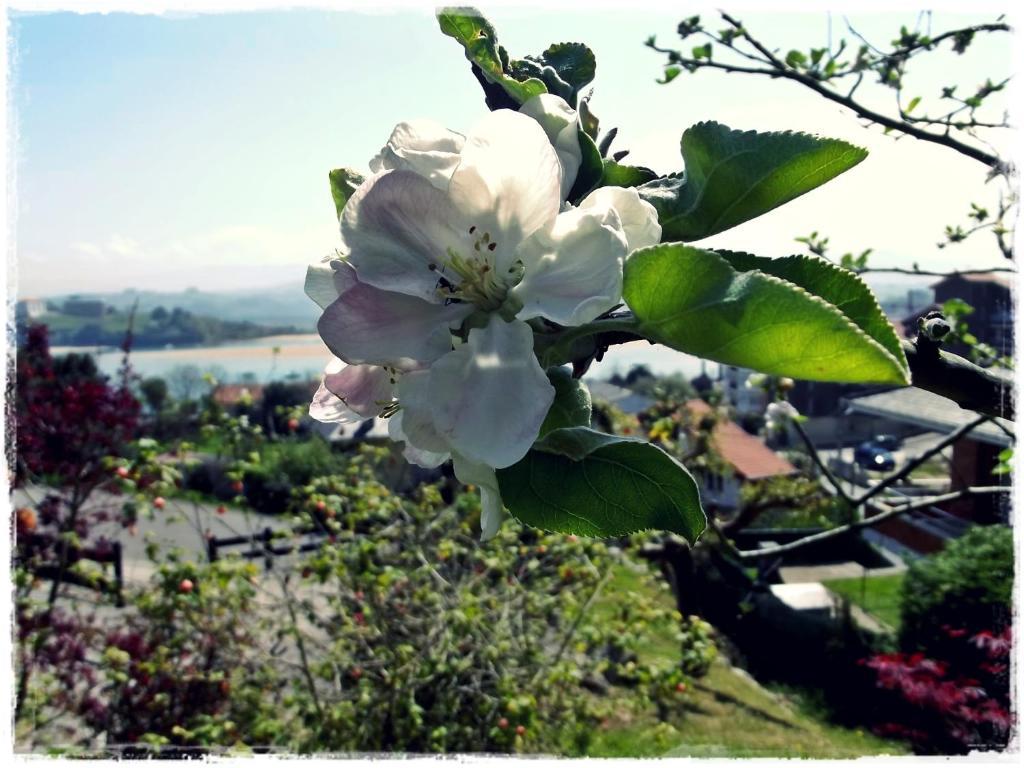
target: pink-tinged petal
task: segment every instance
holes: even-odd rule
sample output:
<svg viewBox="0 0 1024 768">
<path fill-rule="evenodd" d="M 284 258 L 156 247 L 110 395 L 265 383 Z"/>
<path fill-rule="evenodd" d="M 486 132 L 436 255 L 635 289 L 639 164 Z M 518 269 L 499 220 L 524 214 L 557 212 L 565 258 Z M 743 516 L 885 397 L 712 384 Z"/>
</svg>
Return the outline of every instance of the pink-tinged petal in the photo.
<svg viewBox="0 0 1024 768">
<path fill-rule="evenodd" d="M 376 417 L 386 405 L 393 401 L 393 383 L 391 374 L 381 367 L 361 365 L 355 366 L 346 364 L 337 358 L 333 358 L 326 367 L 323 381 L 314 396 L 309 409 L 310 416 L 322 422 L 353 423 Z"/>
<path fill-rule="evenodd" d="M 429 405 L 433 412 L 433 424 L 438 434 L 447 441 L 451 451 L 471 461 L 497 468 L 507 467 L 522 458 L 536 439 L 541 425 L 554 398 L 554 389 L 538 363 L 533 351 L 533 333 L 529 326 L 519 321 L 507 322 L 493 315 L 486 327 L 472 330 L 466 343 L 434 362 L 429 371 Z"/>
<path fill-rule="evenodd" d="M 410 442 L 402 427 L 404 419 L 403 412 L 399 411 L 388 420 L 389 435 L 392 441 L 404 443 L 403 456 L 410 463 L 427 469 L 436 468 L 451 458 L 447 451 L 441 452 L 428 451 L 418 448 Z"/>
<path fill-rule="evenodd" d="M 551 221 L 557 215 L 560 205 L 561 165 L 544 131 L 534 119 L 510 110 L 498 110 L 490 113 L 471 132 L 462 151 L 460 164 L 451 178 L 450 193 L 452 202 L 461 214 L 461 218 L 476 228 L 476 233 L 490 233 L 490 242 L 496 243 L 494 264 L 500 271 L 511 267 L 514 250 L 522 240 Z"/>
<path fill-rule="evenodd" d="M 379 415 L 382 409 L 394 400 L 394 374 L 382 367 L 373 365 L 348 365 L 336 358 L 326 367 L 323 383 L 328 390 L 341 399 L 355 412 L 367 419 Z"/>
<path fill-rule="evenodd" d="M 487 465 L 473 462 L 458 454 L 453 454 L 453 467 L 456 477 L 464 484 L 478 486 L 481 496 L 481 541 L 487 541 L 497 534 L 504 516 L 504 510 L 495 471 Z"/>
<path fill-rule="evenodd" d="M 318 323 L 318 331 L 332 353 L 351 364 L 369 363 L 404 369 L 435 360 L 451 350 L 451 327 L 457 327 L 473 310 L 472 305 L 464 303 L 437 304 L 409 295 L 382 290 L 357 280 L 325 310 Z"/>
<path fill-rule="evenodd" d="M 614 209 L 581 209 L 562 212 L 549 228 L 537 233 L 522 245 L 517 254 L 523 263 L 524 277 L 511 293 L 523 304 L 517 316 L 522 319 L 543 317 L 562 325 L 578 325 L 592 320 L 621 301 L 623 260 L 627 252 L 626 241 Z"/>
<path fill-rule="evenodd" d="M 446 190 L 452 175 L 460 160 L 459 154 L 465 142 L 465 138 L 434 121 L 421 119 L 401 123 L 395 127 L 387 143 L 378 155 L 370 161 L 370 169 L 375 173 L 390 170 L 405 170 L 412 171 L 426 178 L 439 189 Z"/>
<path fill-rule="evenodd" d="M 401 409 L 398 414 L 390 419 L 389 432 L 394 439 L 403 440 L 417 450 L 438 454 L 447 454 L 451 449 L 446 439 L 436 429 L 433 418 L 434 405 L 430 399 L 430 373 L 426 369 L 405 374 L 399 379 L 396 391 Z M 401 414 L 401 419 L 395 423 L 395 417 Z"/>
<path fill-rule="evenodd" d="M 618 215 L 626 239 L 629 252 L 641 248 L 654 245 L 660 242 L 662 230 L 658 220 L 657 212 L 651 204 L 641 199 L 637 191 L 633 188 L 611 187 L 601 187 L 589 194 L 580 204 L 580 209 L 595 211 L 613 209 Z"/>
<path fill-rule="evenodd" d="M 464 224 L 447 195 L 415 172 L 395 169 L 372 177 L 359 187 L 345 206 L 341 219 L 341 236 L 348 250 L 349 262 L 355 267 L 360 281 L 377 287 L 430 300 L 436 296 L 438 279 L 436 268 L 448 258 L 448 248 L 464 243 L 468 226 Z"/>
<path fill-rule="evenodd" d="M 572 188 L 582 161 L 582 153 L 579 142 L 577 112 L 561 97 L 548 93 L 541 93 L 524 102 L 519 111 L 537 121 L 545 132 L 556 153 L 562 167 L 561 199 L 565 199 Z"/>
</svg>

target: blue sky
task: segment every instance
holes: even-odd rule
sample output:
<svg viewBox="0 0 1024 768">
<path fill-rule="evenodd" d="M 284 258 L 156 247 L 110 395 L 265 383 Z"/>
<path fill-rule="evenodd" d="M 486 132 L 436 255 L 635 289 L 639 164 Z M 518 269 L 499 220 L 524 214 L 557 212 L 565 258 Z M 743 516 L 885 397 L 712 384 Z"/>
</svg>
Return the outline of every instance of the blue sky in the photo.
<svg viewBox="0 0 1024 768">
<path fill-rule="evenodd" d="M 326 171 L 339 166 L 364 167 L 399 120 L 428 116 L 464 133 L 484 111 L 481 94 L 456 43 L 441 35 L 429 10 L 387 13 L 288 11 L 173 17 L 119 14 L 14 14 L 11 18 L 14 64 L 11 75 L 18 209 L 16 244 L 19 296 L 142 288 L 227 290 L 301 282 L 306 265 L 336 245 L 336 224 Z M 848 139 L 872 150 L 869 159 L 837 181 L 759 219 L 706 242 L 776 257 L 799 249 L 793 238 L 815 229 L 828 233 L 838 252 L 874 247 L 878 265 L 950 267 L 1000 264 L 986 237 L 959 249 L 935 250 L 945 223 L 961 222 L 972 200 L 984 201 L 984 168 L 947 150 L 906 139 L 896 142 L 793 85 L 706 72 L 658 86 L 662 59 L 641 44 L 649 34 L 672 45 L 681 12 L 603 9 L 580 13 L 503 9 L 489 11 L 503 43 L 516 54 L 538 52 L 554 41 L 579 40 L 594 48 L 598 62 L 593 107 L 605 126 L 620 126 L 616 148 L 631 148 L 632 160 L 664 172 L 679 169 L 678 138 L 685 127 L 710 118 L 737 128 L 768 130 L 797 129 Z M 953 80 L 972 87 L 987 76 L 1011 72 L 1009 37 L 921 72 L 917 80 L 924 95 Z M 824 42 L 829 25 L 825 13 L 742 13 L 748 26 L 780 47 Z M 903 22 L 913 26 L 915 13 L 851 16 L 859 30 L 885 43 Z M 992 18 L 935 14 L 934 28 Z M 832 18 L 834 36 L 844 29 L 839 16 Z"/>
</svg>

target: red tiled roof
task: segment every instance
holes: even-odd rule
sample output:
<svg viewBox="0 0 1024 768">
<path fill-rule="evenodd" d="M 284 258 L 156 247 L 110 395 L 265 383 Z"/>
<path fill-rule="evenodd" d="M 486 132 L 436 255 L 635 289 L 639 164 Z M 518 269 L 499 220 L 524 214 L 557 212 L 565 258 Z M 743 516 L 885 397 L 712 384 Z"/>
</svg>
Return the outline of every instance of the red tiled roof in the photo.
<svg viewBox="0 0 1024 768">
<path fill-rule="evenodd" d="M 712 439 L 715 449 L 722 458 L 731 465 L 737 475 L 748 480 L 755 480 L 775 476 L 792 474 L 797 471 L 793 465 L 764 444 L 762 440 L 749 434 L 732 421 L 723 418 L 716 423 L 712 435 Z M 704 400 L 689 400 L 686 404 L 687 409 L 698 416 L 710 413 L 712 409 Z"/>
<path fill-rule="evenodd" d="M 255 401 L 261 400 L 263 393 L 263 387 L 259 385 L 222 384 L 217 387 L 212 396 L 215 402 L 222 406 L 228 406 L 238 404 L 242 398 L 242 393 L 247 391 L 250 397 Z"/>
</svg>

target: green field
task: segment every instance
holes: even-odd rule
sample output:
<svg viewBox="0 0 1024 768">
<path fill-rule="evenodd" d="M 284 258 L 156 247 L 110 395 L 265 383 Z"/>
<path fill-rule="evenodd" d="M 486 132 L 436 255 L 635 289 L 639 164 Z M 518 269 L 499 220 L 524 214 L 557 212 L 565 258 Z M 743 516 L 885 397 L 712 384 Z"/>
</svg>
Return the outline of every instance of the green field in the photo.
<svg viewBox="0 0 1024 768">
<path fill-rule="evenodd" d="M 876 618 L 894 631 L 898 631 L 900 626 L 901 593 L 904 574 L 896 574 L 863 578 L 841 579 L 823 582 L 825 586 L 834 592 L 846 598 Z"/>
<path fill-rule="evenodd" d="M 596 735 L 588 753 L 592 757 L 762 757 L 851 758 L 866 755 L 906 754 L 908 749 L 899 742 L 883 740 L 861 730 L 852 730 L 827 723 L 798 699 L 769 691 L 744 672 L 733 667 L 721 656 L 712 665 L 707 675 L 694 681 L 681 707 L 662 723 L 650 709 L 645 716 L 636 716 L 624 705 Z M 651 585 L 663 583 L 658 579 L 648 579 L 636 570 L 623 565 L 616 572 L 593 610 L 614 612 L 616 603 L 638 593 L 671 607 L 674 603 L 671 593 Z M 641 659 L 670 661 L 678 655 L 671 625 L 652 627 L 653 639 L 651 646 L 641 652 Z"/>
</svg>

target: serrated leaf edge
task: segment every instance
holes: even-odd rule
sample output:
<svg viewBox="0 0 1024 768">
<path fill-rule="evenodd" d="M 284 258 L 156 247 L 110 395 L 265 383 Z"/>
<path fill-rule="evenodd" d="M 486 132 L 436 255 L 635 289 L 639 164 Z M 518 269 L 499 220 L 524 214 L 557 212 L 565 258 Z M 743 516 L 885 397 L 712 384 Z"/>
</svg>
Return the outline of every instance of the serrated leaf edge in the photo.
<svg viewBox="0 0 1024 768">
<path fill-rule="evenodd" d="M 872 308 L 878 312 L 879 316 L 887 322 L 893 333 L 893 338 L 895 342 L 895 348 L 899 351 L 899 355 L 893 355 L 897 361 L 902 363 L 902 367 L 909 371 L 909 364 L 907 360 L 895 328 L 885 314 L 874 293 L 858 274 L 819 256 L 807 254 L 790 254 L 786 256 L 776 258 L 766 257 L 760 257 L 755 254 L 741 251 L 731 251 L 756 258 L 769 258 L 773 261 L 779 261 L 783 259 L 795 259 L 807 262 L 820 264 L 825 266 L 833 272 L 847 273 L 865 288 L 872 301 Z M 721 251 L 728 251 L 728 249 L 706 249 L 717 254 Z M 838 306 L 826 301 L 830 305 L 836 307 L 845 317 L 849 318 Z M 893 352 L 886 347 L 887 351 Z"/>
<path fill-rule="evenodd" d="M 759 270 L 750 270 L 759 274 L 770 282 L 783 285 L 806 297 L 815 303 L 837 314 L 855 334 L 861 337 L 882 353 L 883 357 L 891 361 L 903 376 L 902 386 L 911 386 L 908 363 L 903 355 L 903 364 L 888 350 L 853 322 L 837 307 L 797 285 Z M 624 270 L 623 297 L 625 301 L 626 289 L 626 272 L 628 265 L 633 259 L 655 250 L 679 245 L 713 255 L 720 260 L 736 275 L 744 274 L 736 270 L 724 259 L 712 251 L 695 247 L 681 241 L 679 242 L 663 243 L 636 250 L 631 254 Z M 643 334 L 645 323 L 641 320 L 638 324 L 638 331 Z M 897 385 L 893 382 L 862 382 L 872 383 Z M 671 345 L 658 341 L 661 345 L 674 349 Z M 677 350 L 692 354 L 686 350 Z"/>
</svg>

